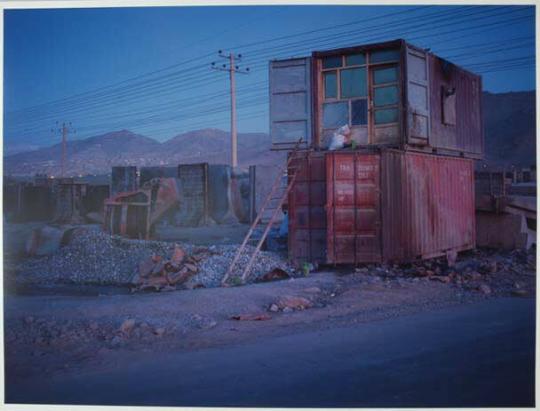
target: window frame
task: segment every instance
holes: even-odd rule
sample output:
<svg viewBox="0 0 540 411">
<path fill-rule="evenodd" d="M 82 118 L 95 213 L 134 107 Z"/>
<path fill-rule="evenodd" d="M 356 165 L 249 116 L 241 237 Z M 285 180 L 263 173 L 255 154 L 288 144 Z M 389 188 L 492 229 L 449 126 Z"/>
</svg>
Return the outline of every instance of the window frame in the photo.
<svg viewBox="0 0 540 411">
<path fill-rule="evenodd" d="M 322 130 L 332 130 L 336 127 L 325 127 L 324 122 L 324 104 L 328 103 L 347 102 L 348 108 L 348 120 L 347 125 L 350 127 L 362 127 L 367 128 L 369 125 L 369 107 L 370 93 L 369 89 L 370 85 L 369 76 L 369 52 L 360 52 L 344 54 L 340 54 L 341 60 L 341 67 L 323 68 L 323 63 L 324 57 L 321 58 L 320 73 L 322 88 L 322 100 L 320 105 L 321 109 L 321 118 L 320 125 Z M 366 94 L 365 96 L 358 96 L 342 98 L 341 85 L 341 71 L 357 68 L 365 68 Z M 356 125 L 352 124 L 352 100 L 366 100 L 367 113 L 366 124 Z M 325 79 L 325 73 L 336 71 L 336 97 L 331 97 L 327 98 L 326 94 Z M 346 57 L 352 55 L 357 55 L 359 54 L 364 54 L 364 64 L 359 64 L 347 65 Z"/>
</svg>

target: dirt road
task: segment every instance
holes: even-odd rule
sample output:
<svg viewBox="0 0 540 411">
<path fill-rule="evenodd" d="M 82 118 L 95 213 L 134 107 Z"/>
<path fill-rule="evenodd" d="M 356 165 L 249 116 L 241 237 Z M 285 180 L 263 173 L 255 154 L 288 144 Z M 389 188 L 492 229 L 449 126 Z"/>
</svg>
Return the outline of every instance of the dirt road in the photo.
<svg viewBox="0 0 540 411">
<path fill-rule="evenodd" d="M 225 289 L 221 288 L 142 295 L 8 297 L 5 301 L 6 335 L 6 398 L 7 402 L 105 404 L 297 406 L 386 406 L 531 405 L 534 382 L 532 378 L 534 351 L 534 297 L 499 298 L 425 279 L 389 281 L 363 275 L 341 275 L 325 272 L 307 278 Z M 267 310 L 273 304 L 278 305 L 286 297 L 293 301 L 309 301 L 307 310 L 279 309 L 278 313 Z M 245 314 L 266 316 L 264 321 L 235 321 L 230 317 Z"/>
<path fill-rule="evenodd" d="M 494 299 L 480 303 L 400 317 L 383 321 L 268 338 L 258 338 L 252 342 L 185 352 L 153 353 L 142 358 L 138 353 L 124 352 L 115 356 L 114 365 L 92 370 L 76 370 L 51 378 L 45 376 L 32 378 L 21 384 L 7 384 L 7 400 L 19 402 L 193 406 L 312 407 L 385 407 L 534 406 L 534 301 L 529 299 Z"/>
</svg>

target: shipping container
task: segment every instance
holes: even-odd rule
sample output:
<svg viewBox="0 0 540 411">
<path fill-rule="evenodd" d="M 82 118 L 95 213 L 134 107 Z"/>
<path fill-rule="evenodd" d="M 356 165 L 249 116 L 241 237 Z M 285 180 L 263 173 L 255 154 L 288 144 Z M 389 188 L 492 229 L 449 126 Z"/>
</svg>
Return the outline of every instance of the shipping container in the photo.
<svg viewBox="0 0 540 411">
<path fill-rule="evenodd" d="M 286 60 L 275 60 L 270 62 L 270 126 L 273 150 L 292 146 L 300 138 L 304 138 L 311 149 L 326 150 L 333 135 L 340 126 L 348 125 L 351 130 L 352 139 L 358 147 L 388 147 L 479 159 L 483 157 L 484 143 L 481 103 L 482 89 L 481 77 L 455 65 L 425 50 L 401 40 L 323 51 L 316 51 L 309 57 Z"/>
<path fill-rule="evenodd" d="M 407 262 L 474 248 L 475 243 L 474 177 L 473 160 L 388 149 L 374 151 L 350 151 L 328 152 L 304 151 L 296 154 L 291 164 L 299 168 L 298 175 L 289 196 L 289 257 L 296 264 L 300 265 L 305 262 L 332 264 L 350 264 L 392 262 Z"/>
</svg>

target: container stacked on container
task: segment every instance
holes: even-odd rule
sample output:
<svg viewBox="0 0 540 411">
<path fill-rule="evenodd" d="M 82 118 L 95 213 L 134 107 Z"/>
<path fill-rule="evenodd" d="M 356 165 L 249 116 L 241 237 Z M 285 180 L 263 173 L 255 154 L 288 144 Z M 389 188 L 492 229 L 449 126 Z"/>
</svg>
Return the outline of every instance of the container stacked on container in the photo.
<svg viewBox="0 0 540 411">
<path fill-rule="evenodd" d="M 475 244 L 474 174 L 473 159 L 483 158 L 483 130 L 481 104 L 482 85 L 480 77 L 402 40 L 312 53 L 311 57 L 270 62 L 270 127 L 274 149 L 291 148 L 300 137 L 306 142 L 306 149 L 296 153 L 292 164 L 299 174 L 289 196 L 289 257 L 298 264 L 305 262 L 338 264 L 342 263 L 401 262 L 437 256 L 473 248 Z M 333 136 L 342 126 L 348 126 L 347 145 L 339 150 L 327 151 Z"/>
</svg>

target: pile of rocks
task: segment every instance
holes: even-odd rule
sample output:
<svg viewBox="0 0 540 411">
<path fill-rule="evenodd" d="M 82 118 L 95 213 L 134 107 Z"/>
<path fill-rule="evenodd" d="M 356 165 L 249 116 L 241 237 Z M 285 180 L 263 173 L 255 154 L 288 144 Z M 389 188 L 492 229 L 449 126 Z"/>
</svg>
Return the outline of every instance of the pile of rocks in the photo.
<svg viewBox="0 0 540 411">
<path fill-rule="evenodd" d="M 16 266 L 16 278 L 19 283 L 47 285 L 62 284 L 92 285 L 142 286 L 146 283 L 154 288 L 155 283 L 161 281 L 160 289 L 170 286 L 180 285 L 184 288 L 211 287 L 218 287 L 238 248 L 238 245 L 221 245 L 202 247 L 184 243 L 175 244 L 169 242 L 134 240 L 111 236 L 101 231 L 99 227 L 90 227 L 76 231 L 68 244 L 62 247 L 52 255 L 27 259 Z M 288 264 L 285 258 L 277 253 L 265 251 L 259 253 L 247 281 L 251 283 L 270 271 L 278 268 L 295 276 L 294 268 Z M 168 266 L 168 280 L 164 280 L 163 272 L 167 263 L 171 263 L 167 256 L 174 255 L 177 249 L 182 249 L 186 264 L 182 264 L 182 268 L 187 268 L 187 272 L 174 271 L 179 281 L 174 280 L 171 276 L 174 264 Z M 249 255 L 244 255 L 239 259 L 238 267 L 246 266 Z M 141 272 L 140 261 L 146 262 L 148 269 L 152 268 L 152 273 Z M 161 280 L 148 280 L 155 277 Z M 252 247 L 245 248 L 252 252 Z"/>
<path fill-rule="evenodd" d="M 370 277 L 374 276 L 389 281 L 426 280 L 449 284 L 464 290 L 479 292 L 486 295 L 490 294 L 524 296 L 534 294 L 535 290 L 536 265 L 534 250 L 529 251 L 517 250 L 506 252 L 495 250 L 479 249 L 459 255 L 455 261 L 448 262 L 446 258 L 440 258 L 401 265 L 372 265 L 355 269 L 356 273 Z"/>
</svg>

